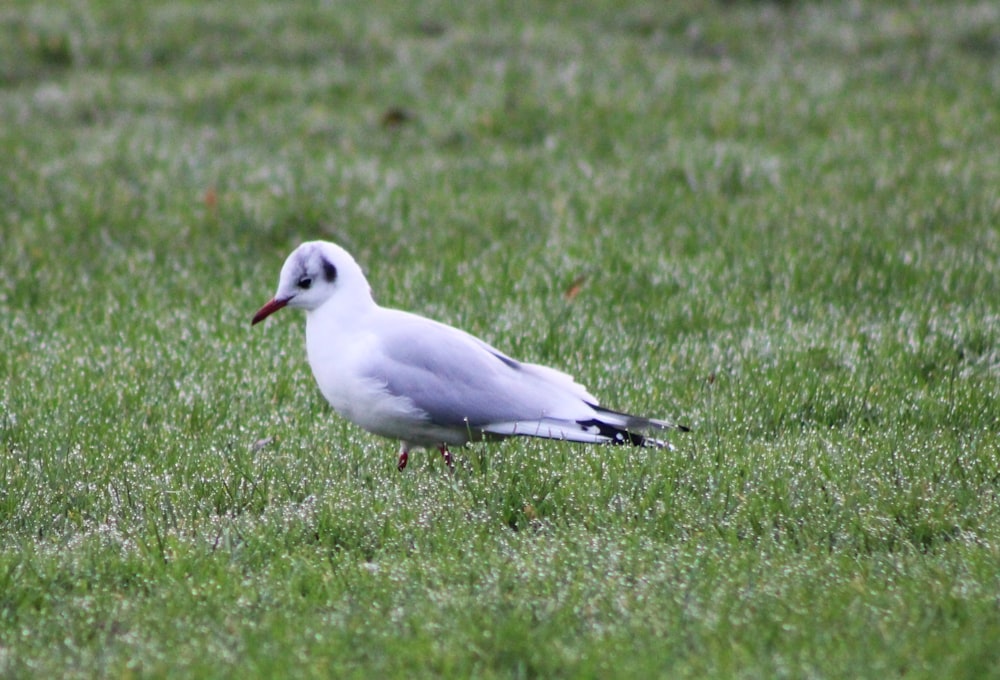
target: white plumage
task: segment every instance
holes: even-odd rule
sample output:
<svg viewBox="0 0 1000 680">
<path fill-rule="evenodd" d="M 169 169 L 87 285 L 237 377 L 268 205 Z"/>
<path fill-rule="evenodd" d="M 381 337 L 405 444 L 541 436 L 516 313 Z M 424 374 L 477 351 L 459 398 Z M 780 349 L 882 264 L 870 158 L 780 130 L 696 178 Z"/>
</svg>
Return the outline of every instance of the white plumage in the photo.
<svg viewBox="0 0 1000 680">
<path fill-rule="evenodd" d="M 470 441 L 518 436 L 530 436 L 589 443 L 605 443 L 663 447 L 667 443 L 644 436 L 642 432 L 679 427 L 657 419 L 639 417 L 606 409 L 569 375 L 548 367 L 519 362 L 466 332 L 417 315 L 376 305 L 363 272 L 350 254 L 335 244 L 321 241 L 305 242 L 289 255 L 282 268 L 276 295 L 253 316 L 253 325 L 285 306 L 306 310 L 306 343 L 309 363 L 322 394 L 339 414 L 370 432 L 401 441 L 399 468 L 405 467 L 410 449 L 437 446 L 451 465 L 447 445 L 462 445 Z"/>
</svg>

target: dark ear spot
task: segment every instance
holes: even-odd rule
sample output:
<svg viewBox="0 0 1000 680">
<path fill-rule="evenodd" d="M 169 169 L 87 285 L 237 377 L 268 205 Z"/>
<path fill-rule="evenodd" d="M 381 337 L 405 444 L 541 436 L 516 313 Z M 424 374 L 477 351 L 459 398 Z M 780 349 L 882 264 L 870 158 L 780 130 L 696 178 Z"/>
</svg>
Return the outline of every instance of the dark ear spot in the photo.
<svg viewBox="0 0 1000 680">
<path fill-rule="evenodd" d="M 332 282 L 336 279 L 337 271 L 335 266 L 325 258 L 321 258 L 324 277 L 327 282 Z"/>
</svg>

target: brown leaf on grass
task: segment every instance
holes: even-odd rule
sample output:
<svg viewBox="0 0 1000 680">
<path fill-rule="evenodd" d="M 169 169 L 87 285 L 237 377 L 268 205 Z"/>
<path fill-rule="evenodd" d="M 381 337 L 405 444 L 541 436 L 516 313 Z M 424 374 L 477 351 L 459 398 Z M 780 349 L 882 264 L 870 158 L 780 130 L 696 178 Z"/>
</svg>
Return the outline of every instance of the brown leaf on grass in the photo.
<svg viewBox="0 0 1000 680">
<path fill-rule="evenodd" d="M 412 121 L 416 117 L 409 111 L 403 107 L 395 106 L 391 106 L 381 115 L 381 124 L 384 128 L 391 129 L 400 127 L 404 124 Z"/>
<path fill-rule="evenodd" d="M 582 289 L 586 280 L 586 275 L 580 275 L 573 280 L 573 281 L 567 288 L 564 293 L 564 298 L 570 301 L 576 298 L 582 290 Z"/>
</svg>

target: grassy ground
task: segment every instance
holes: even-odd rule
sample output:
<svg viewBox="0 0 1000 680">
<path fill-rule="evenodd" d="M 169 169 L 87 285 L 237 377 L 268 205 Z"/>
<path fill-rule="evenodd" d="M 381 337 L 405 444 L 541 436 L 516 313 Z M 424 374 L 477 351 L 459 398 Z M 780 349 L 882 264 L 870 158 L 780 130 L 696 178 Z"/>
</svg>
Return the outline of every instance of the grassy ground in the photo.
<svg viewBox="0 0 1000 680">
<path fill-rule="evenodd" d="M 999 677 L 1000 643 L 1000 10 L 992 2 L 875 2 L 479 3 L 118 3 L 7 2 L 0 12 L 0 675 L 7 677 L 276 677 Z M 673 454 L 519 440 L 458 451 L 456 474 L 448 475 L 437 455 L 416 455 L 403 475 L 395 471 L 395 447 L 335 418 L 313 385 L 304 357 L 301 317 L 287 311 L 251 331 L 248 318 L 272 294 L 284 255 L 302 239 L 338 240 L 363 262 L 380 301 L 458 324 L 516 355 L 572 371 L 609 405 L 692 424 Z"/>
</svg>

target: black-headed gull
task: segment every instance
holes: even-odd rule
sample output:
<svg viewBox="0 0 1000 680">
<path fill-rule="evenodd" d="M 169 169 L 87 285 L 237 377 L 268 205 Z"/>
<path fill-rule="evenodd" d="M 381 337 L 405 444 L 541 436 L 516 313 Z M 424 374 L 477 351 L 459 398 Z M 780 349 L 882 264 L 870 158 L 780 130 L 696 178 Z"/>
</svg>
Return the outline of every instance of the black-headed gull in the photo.
<svg viewBox="0 0 1000 680">
<path fill-rule="evenodd" d="M 281 270 L 276 295 L 253 316 L 254 325 L 285 306 L 306 310 L 306 344 L 308 361 L 322 394 L 339 414 L 370 432 L 401 441 L 398 466 L 402 471 L 413 448 L 438 447 L 450 467 L 452 463 L 448 446 L 486 439 L 526 436 L 581 442 L 663 447 L 667 443 L 640 434 L 649 430 L 688 429 L 656 419 L 635 416 L 600 407 L 596 398 L 569 375 L 541 365 L 519 362 L 465 331 L 410 313 L 377 305 L 360 267 L 349 253 L 331 242 L 315 241 L 303 243 L 289 255 Z"/>
</svg>

